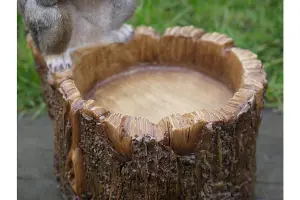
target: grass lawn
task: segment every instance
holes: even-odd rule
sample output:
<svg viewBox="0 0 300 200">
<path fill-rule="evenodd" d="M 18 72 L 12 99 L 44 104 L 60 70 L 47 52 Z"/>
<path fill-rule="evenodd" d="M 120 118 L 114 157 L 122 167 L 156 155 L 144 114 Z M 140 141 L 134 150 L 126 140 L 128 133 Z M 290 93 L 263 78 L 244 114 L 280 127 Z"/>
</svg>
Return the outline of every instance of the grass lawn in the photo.
<svg viewBox="0 0 300 200">
<path fill-rule="evenodd" d="M 140 6 L 136 11 L 135 15 L 129 22 L 135 26 L 142 25 L 153 26 L 157 31 L 162 32 L 166 27 L 180 25 L 178 26 L 191 25 L 205 29 L 207 31 L 214 31 L 226 34 L 233 38 L 238 47 L 249 49 L 256 53 L 263 62 L 268 76 L 269 87 L 267 93 L 267 97 L 266 106 L 282 110 L 283 100 L 283 2 L 279 0 L 211 0 L 207 1 L 197 0 L 140 0 Z M 39 79 L 36 73 L 32 57 L 29 51 L 26 47 L 24 27 L 21 19 L 18 15 L 18 63 L 17 70 L 18 72 L 17 79 L 18 111 L 21 115 L 29 111 L 34 111 L 36 115 L 45 111 L 45 106 L 41 97 Z"/>
</svg>

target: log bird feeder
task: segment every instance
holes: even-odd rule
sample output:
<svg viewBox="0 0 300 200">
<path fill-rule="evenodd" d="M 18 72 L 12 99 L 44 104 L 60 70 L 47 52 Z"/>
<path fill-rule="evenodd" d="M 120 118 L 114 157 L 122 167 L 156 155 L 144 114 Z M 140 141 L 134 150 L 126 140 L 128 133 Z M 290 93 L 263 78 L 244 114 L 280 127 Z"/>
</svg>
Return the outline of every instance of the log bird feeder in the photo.
<svg viewBox="0 0 300 200">
<path fill-rule="evenodd" d="M 162 37 L 150 27 L 136 27 L 134 38 L 129 42 L 78 50 L 72 54 L 73 65 L 71 70 L 53 74 L 54 87 L 47 82 L 48 69 L 43 58 L 35 48 L 29 35 L 28 43 L 34 56 L 41 82 L 43 96 L 47 105 L 48 113 L 53 123 L 54 139 L 54 171 L 65 199 L 91 199 L 95 200 L 114 199 L 136 200 L 181 199 L 226 199 L 246 200 L 254 198 L 256 163 L 256 139 L 261 119 L 265 92 L 267 87 L 266 74 L 261 61 L 251 51 L 237 48 L 232 39 L 220 33 L 206 33 L 201 29 L 189 26 L 167 28 Z"/>
</svg>

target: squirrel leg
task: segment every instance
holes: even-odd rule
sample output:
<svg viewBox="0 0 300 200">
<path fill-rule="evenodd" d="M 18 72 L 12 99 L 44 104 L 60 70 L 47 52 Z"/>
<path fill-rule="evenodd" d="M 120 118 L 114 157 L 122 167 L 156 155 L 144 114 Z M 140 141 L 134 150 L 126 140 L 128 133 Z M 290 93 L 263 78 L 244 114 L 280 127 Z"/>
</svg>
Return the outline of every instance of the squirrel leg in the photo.
<svg viewBox="0 0 300 200">
<path fill-rule="evenodd" d="M 56 54 L 48 55 L 45 56 L 45 60 L 49 69 L 48 78 L 48 82 L 50 85 L 54 85 L 54 80 L 53 73 L 59 72 L 63 72 L 72 68 L 72 60 L 70 54 L 70 53 L 78 48 L 86 47 L 91 46 L 88 44 L 80 46 L 76 47 L 68 48 L 64 53 L 55 55 Z M 118 29 L 119 30 L 114 30 L 106 34 L 100 41 L 101 45 L 105 45 L 113 43 L 124 43 L 130 41 L 134 35 L 134 31 L 131 25 L 125 24 Z"/>
<path fill-rule="evenodd" d="M 107 32 L 107 33 L 96 39 L 92 42 L 90 41 L 83 44 L 74 44 L 69 47 L 66 51 L 66 55 L 68 55 L 64 58 L 67 60 L 71 60 L 70 55 L 75 51 L 82 48 L 88 48 L 97 46 L 101 46 L 108 45 L 114 43 L 125 43 L 129 41 L 133 38 L 134 34 L 134 31 L 131 25 L 125 24 L 124 23 L 119 29 Z M 50 56 L 49 60 L 49 64 L 54 63 L 58 63 L 56 62 L 50 62 L 52 58 Z M 58 64 L 51 65 L 52 67 L 57 65 Z M 75 40 L 74 37 L 73 40 Z"/>
<path fill-rule="evenodd" d="M 72 61 L 70 55 L 71 52 L 77 49 L 78 48 L 68 48 L 64 53 L 60 54 L 54 54 L 46 55 L 45 58 L 48 68 L 53 72 L 63 72 L 63 71 L 71 69 L 72 65 Z M 132 39 L 133 35 L 134 35 L 134 31 L 131 25 L 125 24 L 118 29 L 119 30 L 114 30 L 108 33 L 102 38 L 100 43 L 104 45 L 106 44 L 117 43 L 123 43 L 127 42 Z M 90 46 L 87 43 L 86 46 Z"/>
</svg>

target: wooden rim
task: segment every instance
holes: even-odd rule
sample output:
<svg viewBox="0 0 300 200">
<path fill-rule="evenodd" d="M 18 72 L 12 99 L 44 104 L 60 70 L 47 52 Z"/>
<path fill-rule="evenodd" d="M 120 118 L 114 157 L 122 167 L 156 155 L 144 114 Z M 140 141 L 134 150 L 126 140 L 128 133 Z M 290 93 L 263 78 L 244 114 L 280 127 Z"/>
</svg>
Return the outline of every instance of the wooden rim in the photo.
<svg viewBox="0 0 300 200">
<path fill-rule="evenodd" d="M 61 73 L 55 74 L 58 87 L 65 98 L 71 105 L 79 101 L 83 101 L 81 112 L 85 115 L 91 116 L 107 125 L 107 135 L 117 151 L 123 155 L 130 159 L 132 152 L 132 140 L 144 140 L 147 135 L 156 141 L 171 147 L 176 153 L 181 155 L 193 152 L 197 143 L 200 139 L 202 129 L 205 127 L 211 127 L 213 123 L 218 122 L 228 123 L 249 109 L 249 104 L 255 104 L 258 112 L 263 106 L 263 100 L 267 85 L 266 75 L 262 63 L 253 52 L 235 47 L 233 40 L 227 36 L 219 33 L 206 33 L 201 29 L 194 28 L 193 26 L 187 26 L 185 27 L 173 27 L 167 29 L 161 38 L 151 27 L 138 27 L 135 31 L 135 37 L 132 42 L 126 45 L 122 44 L 114 44 L 103 47 L 98 47 L 91 49 L 82 49 L 75 52 L 71 55 L 74 61 L 73 74 L 73 78 L 61 78 L 65 76 Z M 135 117 L 124 115 L 120 113 L 113 113 L 100 106 L 97 106 L 93 100 L 81 100 L 84 98 L 79 94 L 83 94 L 94 84 L 92 79 L 99 74 L 91 69 L 90 74 L 82 74 L 84 65 L 86 71 L 91 62 L 97 62 L 105 68 L 108 62 L 112 62 L 116 58 L 129 65 L 136 62 L 181 63 L 199 65 L 209 61 L 209 57 L 212 53 L 217 54 L 219 59 L 226 61 L 221 68 L 201 69 L 209 74 L 218 76 L 227 73 L 228 77 L 222 80 L 236 91 L 229 101 L 227 105 L 217 110 L 207 110 L 203 109 L 182 115 L 178 114 L 173 114 L 162 119 L 156 124 L 142 117 Z M 105 60 L 100 58 L 103 54 L 108 55 L 115 54 Z M 88 80 L 81 77 L 86 75 L 90 78 Z M 228 66 L 228 62 L 237 64 Z M 79 86 L 78 82 L 84 82 L 84 84 Z M 217 59 L 212 62 L 221 62 Z M 63 72 L 69 75 L 71 72 Z M 203 59 L 206 55 L 208 59 Z"/>
</svg>

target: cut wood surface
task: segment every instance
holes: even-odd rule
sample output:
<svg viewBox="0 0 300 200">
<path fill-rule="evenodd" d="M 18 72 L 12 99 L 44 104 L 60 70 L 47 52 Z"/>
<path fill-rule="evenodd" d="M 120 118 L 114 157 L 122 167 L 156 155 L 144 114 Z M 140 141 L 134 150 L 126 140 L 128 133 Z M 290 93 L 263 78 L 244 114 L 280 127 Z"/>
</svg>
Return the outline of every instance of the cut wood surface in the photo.
<svg viewBox="0 0 300 200">
<path fill-rule="evenodd" d="M 36 62 L 41 66 L 38 70 L 41 77 L 44 97 L 48 107 L 48 112 L 54 123 L 55 172 L 60 181 L 63 192 L 70 200 L 74 194 L 83 198 L 104 199 L 252 199 L 254 192 L 256 162 L 255 157 L 257 132 L 260 123 L 264 96 L 267 86 L 266 76 L 262 64 L 253 52 L 235 47 L 232 39 L 220 33 L 206 33 L 201 29 L 189 26 L 168 28 L 161 38 L 151 27 L 138 27 L 134 39 L 127 44 L 115 44 L 76 51 L 72 56 L 74 62 L 73 71 L 53 75 L 56 87 L 50 87 L 46 80 L 47 70 L 38 53 L 31 44 Z"/>
<path fill-rule="evenodd" d="M 180 113 L 181 115 L 192 112 L 196 110 L 205 109 L 211 110 L 220 108 L 225 105 L 234 94 L 228 88 L 219 82 L 201 73 L 183 68 L 175 67 L 148 66 L 144 67 L 136 67 L 123 73 L 119 74 L 99 83 L 92 93 L 86 98 L 95 100 L 96 104 L 105 108 L 115 113 L 120 113 L 131 116 L 138 117 L 142 117 L 150 120 L 151 122 L 156 123 L 163 118 L 172 114 Z"/>
</svg>

